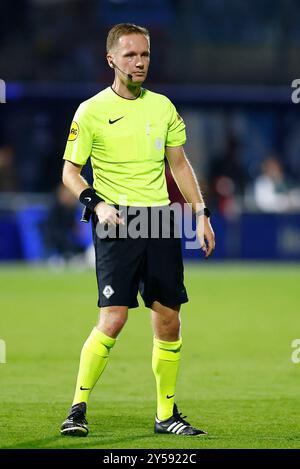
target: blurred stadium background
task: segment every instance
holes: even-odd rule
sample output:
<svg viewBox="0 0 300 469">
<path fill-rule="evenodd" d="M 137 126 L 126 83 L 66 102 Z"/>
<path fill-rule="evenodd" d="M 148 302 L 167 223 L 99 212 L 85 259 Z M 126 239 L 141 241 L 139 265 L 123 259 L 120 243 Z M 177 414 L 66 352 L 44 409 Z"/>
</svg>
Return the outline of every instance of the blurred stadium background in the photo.
<svg viewBox="0 0 300 469">
<path fill-rule="evenodd" d="M 299 108 L 291 102 L 292 80 L 300 76 L 300 64 L 297 58 L 300 50 L 300 30 L 297 20 L 300 4 L 297 0 L 278 1 L 170 0 L 108 0 L 98 1 L 20 0 L 16 9 L 14 2 L 1 2 L 0 62 L 1 78 L 7 82 L 7 104 L 0 106 L 0 223 L 1 231 L 0 260 L 5 261 L 35 261 L 47 258 L 55 249 L 53 238 L 57 239 L 57 234 L 43 232 L 42 228 L 61 178 L 62 156 L 72 116 L 80 102 L 111 83 L 112 73 L 105 63 L 105 38 L 110 25 L 129 20 L 150 28 L 152 56 L 149 76 L 145 86 L 168 95 L 175 103 L 186 122 L 188 136 L 186 150 L 198 176 L 208 205 L 212 208 L 218 241 L 214 259 L 300 259 L 300 121 Z M 77 226 L 78 245 L 84 247 L 91 241 L 84 227 Z M 180 197 L 168 175 L 173 201 Z M 60 204 L 68 206 L 68 201 L 63 200 Z"/>
<path fill-rule="evenodd" d="M 186 262 L 186 281 L 192 300 L 187 307 L 186 334 L 191 341 L 184 352 L 192 365 L 182 371 L 184 379 L 197 380 L 200 395 L 187 393 L 182 380 L 179 388 L 190 415 L 196 416 L 201 403 L 201 414 L 215 436 L 205 442 L 204 447 L 299 447 L 300 426 L 297 420 L 297 365 L 290 363 L 291 342 L 298 334 L 299 315 L 300 205 L 300 108 L 291 99 L 293 79 L 300 78 L 300 2 L 296 0 L 100 0 L 20 0 L 0 2 L 0 78 L 6 81 L 6 104 L 0 104 L 0 257 L 1 311 L 0 338 L 7 342 L 7 366 L 0 365 L 0 372 L 6 384 L 4 392 L 8 433 L 3 443 L 7 447 L 63 447 L 55 435 L 71 398 L 80 348 L 95 318 L 96 285 L 93 271 L 83 272 L 80 282 L 77 270 L 93 263 L 89 248 L 91 239 L 89 227 L 80 223 L 80 207 L 60 185 L 63 153 L 72 117 L 79 103 L 112 83 L 112 73 L 105 63 L 105 38 L 110 26 L 120 22 L 132 22 L 146 26 L 151 32 L 151 66 L 145 87 L 170 96 L 186 122 L 188 139 L 185 148 L 199 179 L 207 204 L 211 209 L 217 244 L 214 256 L 204 267 L 200 251 L 184 251 L 185 259 L 195 259 L 193 266 Z M 136 323 L 129 325 L 112 360 L 116 361 L 104 379 L 102 398 L 96 396 L 108 420 L 114 412 L 124 438 L 112 425 L 101 447 L 183 447 L 182 443 L 150 437 L 139 440 L 133 423 L 130 436 L 125 436 L 128 418 L 138 406 L 140 429 L 144 426 L 143 415 L 153 416 L 154 386 L 150 387 L 151 332 L 144 316 L 134 314 Z M 121 352 L 135 335 L 137 325 L 150 330 L 139 338 L 142 351 L 147 340 L 149 346 L 142 356 L 131 358 L 141 370 L 141 388 L 145 394 L 145 401 L 134 395 L 131 385 L 134 373 L 122 360 Z M 118 415 L 111 400 L 111 382 L 118 383 L 118 359 L 126 391 L 118 403 Z M 172 200 L 181 200 L 167 167 L 167 176 Z M 27 426 L 36 413 L 36 425 L 29 430 Z M 19 421 L 12 423 L 11 416 L 17 409 Z M 47 416 L 41 432 L 39 415 Z M 67 264 L 72 267 L 58 273 L 57 268 Z M 100 447 L 96 440 L 90 440 L 89 447 Z M 91 181 L 91 172 L 88 166 L 84 174 Z M 64 389 L 57 390 L 57 375 Z M 149 369 L 144 376 L 146 355 Z M 44 329 L 48 331 L 45 350 Z M 30 405 L 24 410 L 22 399 Z"/>
</svg>

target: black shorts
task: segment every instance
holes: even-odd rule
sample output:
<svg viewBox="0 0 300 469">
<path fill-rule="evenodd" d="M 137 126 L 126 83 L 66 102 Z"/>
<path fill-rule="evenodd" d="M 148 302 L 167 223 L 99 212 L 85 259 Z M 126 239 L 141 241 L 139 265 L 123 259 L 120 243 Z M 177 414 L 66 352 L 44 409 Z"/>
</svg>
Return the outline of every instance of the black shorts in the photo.
<svg viewBox="0 0 300 469">
<path fill-rule="evenodd" d="M 139 237 L 133 238 L 128 235 L 130 222 L 134 220 L 136 215 L 128 214 L 129 207 L 114 206 L 118 209 L 123 208 L 122 217 L 125 209 L 127 217 L 125 227 L 114 228 L 114 237 L 103 237 L 103 225 L 99 225 L 96 215 L 93 216 L 93 236 L 96 258 L 96 271 L 99 296 L 98 307 L 115 306 L 127 306 L 131 308 L 138 307 L 137 295 L 139 291 L 143 299 L 145 306 L 150 308 L 153 302 L 157 301 L 166 306 L 173 306 L 188 302 L 188 298 L 184 284 L 184 270 L 182 256 L 181 242 L 173 215 L 168 206 L 160 207 L 146 208 L 149 223 L 146 237 L 145 232 Z M 170 212 L 170 236 L 165 237 L 162 233 L 162 221 L 160 221 L 159 231 L 153 236 L 151 213 L 157 209 L 166 213 Z M 139 214 L 139 208 L 134 208 Z"/>
</svg>

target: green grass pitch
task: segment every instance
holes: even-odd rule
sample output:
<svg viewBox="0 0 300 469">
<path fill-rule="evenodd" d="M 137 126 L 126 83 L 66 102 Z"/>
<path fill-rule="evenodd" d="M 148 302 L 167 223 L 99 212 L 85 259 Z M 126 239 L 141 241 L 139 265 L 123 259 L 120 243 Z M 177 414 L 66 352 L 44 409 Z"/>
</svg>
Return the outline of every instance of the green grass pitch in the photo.
<svg viewBox="0 0 300 469">
<path fill-rule="evenodd" d="M 185 280 L 190 300 L 181 310 L 183 345 L 176 399 L 179 409 L 190 423 L 208 431 L 208 436 L 194 438 L 171 435 L 154 435 L 153 430 L 156 406 L 154 377 L 151 368 L 152 336 L 149 311 L 143 307 L 130 310 L 129 319 L 113 350 L 107 367 L 91 396 L 88 411 L 90 434 L 86 439 L 60 437 L 59 428 L 71 404 L 81 347 L 97 319 L 95 275 L 93 271 L 78 272 L 70 270 L 55 272 L 40 267 L 4 266 L 0 268 L 0 338 L 6 342 L 7 364 L 0 364 L 1 425 L 0 448 L 146 448 L 175 448 L 300 448 L 300 365 L 292 362 L 292 341 L 300 336 L 299 305 L 300 265 L 260 264 L 220 264 L 204 262 L 199 265 L 185 265 Z"/>
</svg>

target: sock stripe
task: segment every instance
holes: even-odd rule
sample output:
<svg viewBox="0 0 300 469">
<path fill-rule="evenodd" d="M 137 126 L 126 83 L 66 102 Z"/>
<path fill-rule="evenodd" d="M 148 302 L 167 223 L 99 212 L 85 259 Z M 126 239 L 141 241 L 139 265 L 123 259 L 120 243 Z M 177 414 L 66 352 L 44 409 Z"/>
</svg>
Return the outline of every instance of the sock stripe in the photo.
<svg viewBox="0 0 300 469">
<path fill-rule="evenodd" d="M 163 350 L 175 352 L 179 352 L 182 346 L 182 337 L 176 341 L 170 342 L 172 341 L 165 341 L 157 339 L 154 335 L 153 341 L 153 345 L 160 349 L 161 350 Z"/>
</svg>

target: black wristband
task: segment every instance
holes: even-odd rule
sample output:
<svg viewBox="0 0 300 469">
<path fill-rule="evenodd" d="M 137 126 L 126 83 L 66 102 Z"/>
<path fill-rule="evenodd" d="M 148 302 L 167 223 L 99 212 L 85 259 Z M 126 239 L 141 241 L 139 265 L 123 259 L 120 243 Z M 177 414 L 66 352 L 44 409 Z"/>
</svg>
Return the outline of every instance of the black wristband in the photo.
<svg viewBox="0 0 300 469">
<path fill-rule="evenodd" d="M 94 210 L 96 206 L 99 202 L 103 201 L 96 193 L 93 188 L 88 188 L 84 190 L 83 190 L 79 197 L 80 202 L 92 211 L 94 211 Z"/>
</svg>

